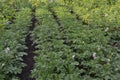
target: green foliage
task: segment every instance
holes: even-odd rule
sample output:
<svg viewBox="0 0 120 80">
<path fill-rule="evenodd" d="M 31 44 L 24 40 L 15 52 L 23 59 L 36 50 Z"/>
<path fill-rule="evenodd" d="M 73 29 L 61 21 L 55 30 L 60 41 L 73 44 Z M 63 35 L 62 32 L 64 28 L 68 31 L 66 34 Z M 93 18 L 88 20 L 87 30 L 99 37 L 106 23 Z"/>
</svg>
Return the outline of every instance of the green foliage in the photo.
<svg viewBox="0 0 120 80">
<path fill-rule="evenodd" d="M 35 25 L 35 29 L 31 33 L 31 37 L 34 44 L 38 44 L 36 46 L 35 54 L 38 55 L 34 57 L 35 61 L 34 69 L 31 72 L 31 76 L 37 80 L 119 80 L 120 70 L 120 17 L 119 13 L 120 5 L 120 0 L 89 0 L 91 1 L 85 0 L 50 0 L 52 1 L 44 0 L 6 0 L 0 0 L 0 12 L 1 10 L 0 17 L 0 54 L 0 80 L 18 80 L 17 74 L 21 73 L 22 67 L 26 66 L 22 61 L 22 56 L 27 54 L 23 51 L 26 49 L 25 42 L 25 38 L 28 33 L 28 27 L 31 23 L 31 12 L 30 8 L 36 8 L 35 16 L 37 20 Z"/>
<path fill-rule="evenodd" d="M 119 6 L 111 6 L 111 9 L 108 4 L 103 4 L 102 2 L 99 4 L 94 1 L 90 3 L 86 1 L 77 6 L 72 5 L 72 9 L 71 6 L 67 5 L 69 7 L 59 5 L 50 7 L 59 20 L 58 20 L 61 24 L 60 26 L 56 25 L 55 20 L 54 20 L 51 12 L 46 8 L 38 9 L 36 12 L 36 16 L 40 23 L 37 26 L 33 32 L 33 39 L 38 46 L 35 47 L 39 49 L 36 51 L 37 57 L 35 57 L 36 62 L 35 67 L 32 72 L 32 77 L 34 77 L 38 80 L 90 80 L 117 80 L 119 79 L 118 75 L 120 74 L 119 72 L 120 68 L 119 61 L 120 57 L 119 52 L 119 36 L 118 36 L 120 31 L 116 29 L 119 29 L 118 17 L 112 20 L 111 18 L 114 18 L 116 16 L 118 16 L 114 14 L 118 14 L 118 11 L 115 12 L 111 11 L 117 8 L 114 8 Z M 117 41 L 115 48 L 112 44 L 114 40 Z M 74 10 L 75 13 L 70 13 L 71 10 Z M 78 17 L 79 15 L 80 21 L 75 18 Z M 97 5 L 93 7 L 93 3 Z M 105 13 L 109 14 L 110 15 L 105 15 Z M 110 18 L 106 17 L 107 16 L 112 17 Z M 104 10 L 104 7 L 108 7 L 106 8 Z M 110 13 L 108 10 L 110 8 Z M 84 4 L 85 2 L 85 6 L 83 6 Z M 77 14 L 78 16 L 74 15 Z"/>
<path fill-rule="evenodd" d="M 72 59 L 72 55 L 74 55 L 69 53 L 72 53 L 69 47 L 63 44 L 63 41 L 61 35 L 63 34 L 59 33 L 58 27 L 55 21 L 54 20 L 53 18 L 52 20 L 52 15 L 50 15 L 50 12 L 44 9 L 44 10 L 46 13 L 39 12 L 39 11 L 43 11 L 42 9 L 38 9 L 36 14 L 38 21 L 39 19 L 42 25 L 38 25 L 33 32 L 33 39 L 34 39 L 36 44 L 40 44 L 37 46 L 36 47 L 41 50 L 38 50 L 37 49 L 36 54 L 40 56 L 36 57 L 35 56 L 35 60 L 36 62 L 34 70 L 32 72 L 33 75 L 31 76 L 36 78 L 36 80 L 50 80 L 55 79 L 53 80 L 65 79 L 65 80 L 69 79 L 73 79 L 73 77 L 76 77 L 76 79 L 78 75 L 77 74 L 77 70 L 75 70 L 75 63 Z M 72 62 L 74 63 L 71 63 Z"/>
<path fill-rule="evenodd" d="M 19 73 L 21 73 L 22 67 L 26 66 L 25 65 L 25 64 L 21 62 L 22 60 L 23 55 L 25 55 L 27 54 L 23 51 L 26 49 L 25 42 L 25 36 L 26 38 L 25 34 L 27 33 L 28 29 L 28 27 L 27 27 L 30 23 L 31 18 L 30 16 L 31 14 L 30 9 L 26 8 L 22 8 L 20 12 L 17 12 L 16 16 L 16 20 L 15 18 L 14 23 L 10 24 L 8 23 L 9 24 L 5 24 L 4 31 L 5 32 L 2 32 L 0 39 L 0 66 L 1 64 L 0 70 L 0 74 L 2 74 L 0 78 L 2 79 L 0 80 L 14 80 L 16 75 Z"/>
</svg>

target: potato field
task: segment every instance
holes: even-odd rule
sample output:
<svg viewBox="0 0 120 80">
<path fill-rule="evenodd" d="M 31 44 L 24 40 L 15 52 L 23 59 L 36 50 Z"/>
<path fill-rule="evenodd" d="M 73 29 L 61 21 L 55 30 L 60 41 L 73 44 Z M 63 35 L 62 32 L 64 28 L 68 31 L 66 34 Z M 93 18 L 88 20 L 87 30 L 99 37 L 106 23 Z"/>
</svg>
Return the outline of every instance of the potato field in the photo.
<svg viewBox="0 0 120 80">
<path fill-rule="evenodd" d="M 0 80 L 120 80 L 120 0 L 0 0 Z"/>
</svg>

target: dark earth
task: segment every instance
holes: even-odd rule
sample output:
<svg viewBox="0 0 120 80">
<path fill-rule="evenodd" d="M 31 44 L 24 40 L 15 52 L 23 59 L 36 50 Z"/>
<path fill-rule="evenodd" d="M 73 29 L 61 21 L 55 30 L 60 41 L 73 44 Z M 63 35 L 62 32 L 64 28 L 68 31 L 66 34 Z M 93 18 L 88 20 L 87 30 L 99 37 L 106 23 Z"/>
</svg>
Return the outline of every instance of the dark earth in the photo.
<svg viewBox="0 0 120 80">
<path fill-rule="evenodd" d="M 34 78 L 30 78 L 30 74 L 32 69 L 33 69 L 34 63 L 35 63 L 34 58 L 35 55 L 34 52 L 36 49 L 35 50 L 35 45 L 34 45 L 32 40 L 31 39 L 31 33 L 30 32 L 34 30 L 35 26 L 36 20 L 34 13 L 35 13 L 35 9 L 32 9 L 32 16 L 31 14 L 32 17 L 31 22 L 31 26 L 29 26 L 29 30 L 28 33 L 29 33 L 26 37 L 25 41 L 27 48 L 25 51 L 27 54 L 28 55 L 23 56 L 23 63 L 27 64 L 26 65 L 22 70 L 21 74 L 18 75 L 20 79 L 21 80 L 36 80 Z"/>
</svg>

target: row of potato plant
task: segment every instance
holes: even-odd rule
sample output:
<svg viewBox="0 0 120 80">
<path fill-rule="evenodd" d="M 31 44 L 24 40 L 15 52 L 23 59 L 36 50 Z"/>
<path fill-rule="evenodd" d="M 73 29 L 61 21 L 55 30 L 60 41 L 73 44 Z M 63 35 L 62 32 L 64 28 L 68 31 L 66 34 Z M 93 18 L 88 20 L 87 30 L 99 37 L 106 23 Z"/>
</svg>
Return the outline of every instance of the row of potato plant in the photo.
<svg viewBox="0 0 120 80">
<path fill-rule="evenodd" d="M 77 65 L 80 70 L 81 76 L 84 79 L 97 79 L 95 80 L 107 79 L 105 80 L 112 79 L 116 80 L 120 77 L 118 76 L 119 72 L 119 64 L 116 64 L 116 66 L 112 65 L 115 63 L 116 60 L 118 63 L 119 58 L 118 58 L 116 49 L 115 49 L 109 45 L 108 44 L 110 39 L 109 32 L 107 36 L 106 34 L 106 30 L 102 30 L 101 28 L 92 28 L 88 26 L 82 25 L 78 25 L 82 23 L 76 21 L 74 16 L 70 15 L 69 10 L 68 10 L 63 7 L 56 7 L 52 9 L 55 10 L 56 13 L 58 17 L 59 18 L 64 31 L 63 32 L 66 37 L 65 40 L 66 38 L 67 45 L 69 45 L 75 54 L 75 59 L 80 63 Z"/>
<path fill-rule="evenodd" d="M 80 1 L 80 3 L 76 3 L 72 8 L 75 13 L 76 14 L 80 16 L 78 17 L 82 19 L 81 20 L 85 21 L 90 28 L 100 28 L 107 33 L 105 33 L 106 37 L 108 34 L 110 38 L 108 42 L 109 46 L 112 46 L 110 47 L 115 49 L 115 51 L 114 58 L 112 58 L 113 62 L 112 60 L 112 68 L 115 68 L 113 69 L 114 77 L 116 77 L 116 79 L 114 80 L 118 80 L 119 79 L 120 71 L 120 66 L 119 62 L 120 58 L 119 52 L 120 54 L 120 34 L 119 36 L 120 32 L 120 17 L 119 12 L 120 6 L 119 8 L 120 0 L 115 0 L 117 1 L 111 0 L 105 0 L 101 1 L 97 0 L 99 1 L 99 3 L 95 0 L 93 0 L 89 2 L 87 2 L 87 0 L 83 1 Z M 70 7 L 72 6 L 66 5 Z"/>
<path fill-rule="evenodd" d="M 96 0 L 98 1 L 94 0 L 93 0 L 89 2 L 87 0 L 83 0 L 79 1 L 76 0 L 77 2 L 72 1 L 73 4 L 70 5 L 68 4 L 63 5 L 68 7 L 70 11 L 71 9 L 73 13 L 76 14 L 80 22 L 86 26 L 86 25 L 90 27 L 90 29 L 97 28 L 101 28 L 102 31 L 106 31 L 105 32 L 106 37 L 108 34 L 110 38 L 108 42 L 108 44 L 112 47 L 110 48 L 114 48 L 115 49 L 114 53 L 115 52 L 114 56 L 113 61 L 112 61 L 114 65 L 112 65 L 114 69 L 113 72 L 115 73 L 114 77 L 116 77 L 116 80 L 119 79 L 120 71 L 120 66 L 119 62 L 120 58 L 119 52 L 120 54 L 120 35 L 119 37 L 120 29 L 120 22 L 119 17 L 120 19 L 119 10 L 120 7 L 119 6 L 120 0 L 115 0 L 117 1 L 111 0 L 102 0 L 104 1 Z"/>
<path fill-rule="evenodd" d="M 82 25 L 81 22 L 77 21 L 75 15 L 71 15 L 71 14 L 68 9 L 64 8 L 66 7 L 56 6 L 58 7 L 54 7 L 53 10 L 59 18 L 61 25 L 57 25 L 56 21 L 54 20 L 53 22 L 53 17 L 51 13 L 49 12 L 44 8 L 39 10 L 38 8 L 36 15 L 36 16 L 40 22 L 38 22 L 37 26 L 34 32 L 33 31 L 33 36 L 35 40 L 35 44 L 36 43 L 39 45 L 37 47 L 39 50 L 35 52 L 41 57 L 36 57 L 36 64 L 32 74 L 33 77 L 37 78 L 37 80 L 47 79 L 50 80 L 52 79 L 57 80 L 65 79 L 66 80 L 74 79 L 79 80 L 81 77 L 83 80 L 88 79 L 100 80 L 103 79 L 107 80 L 109 79 L 113 79 L 117 80 L 119 78 L 115 76 L 114 71 L 116 71 L 113 66 L 115 57 L 113 56 L 116 55 L 116 51 L 110 46 L 108 44 L 110 39 L 110 35 L 106 36 L 106 31 L 105 31 L 100 28 L 91 28 L 87 25 Z M 61 46 L 64 45 L 64 49 L 70 53 L 68 54 L 66 54 L 62 48 L 58 49 L 56 53 L 56 48 Z M 63 63 L 60 65 L 59 66 L 59 62 L 61 63 L 63 58 L 63 54 L 65 58 L 66 57 L 65 61 L 67 62 L 65 65 L 61 65 L 65 63 Z M 63 72 L 61 69 L 63 69 L 65 69 L 64 68 L 68 70 L 69 73 L 65 74 L 67 72 Z M 64 53 L 59 54 L 59 50 L 63 52 Z M 59 44 L 59 40 L 62 43 L 60 44 Z M 65 68 L 65 66 L 66 65 L 69 67 Z M 76 75 L 75 77 L 74 73 L 75 71 Z M 59 46 L 55 46 L 55 45 L 59 45 Z M 56 67 L 57 65 L 58 63 L 58 67 Z M 59 69 L 59 67 L 62 68 L 60 69 Z M 62 57 L 60 56 L 61 54 L 62 56 Z M 50 56 L 53 55 L 55 56 Z M 74 59 L 71 58 L 73 57 Z M 58 72 L 55 71 L 57 70 Z M 62 28 L 62 32 L 61 30 Z M 55 43 L 54 41 L 55 39 Z M 57 62 L 56 60 L 57 58 Z M 68 64 L 69 62 L 69 66 Z M 79 67 L 79 71 L 78 69 Z"/>
<path fill-rule="evenodd" d="M 32 34 L 33 38 L 35 42 L 38 46 L 35 47 L 39 50 L 37 50 L 35 51 L 36 55 L 39 55 L 35 57 L 35 61 L 36 61 L 34 69 L 32 71 L 32 77 L 36 78 L 36 80 L 68 80 L 73 79 L 77 80 L 79 79 L 77 74 L 78 70 L 76 69 L 75 68 L 75 61 L 73 61 L 72 57 L 74 53 L 73 54 L 70 48 L 70 47 L 64 44 L 64 41 L 61 36 L 62 35 L 64 35 L 59 32 L 59 27 L 56 22 L 53 18 L 52 14 L 44 7 L 43 8 L 37 9 L 36 12 L 36 17 L 38 21 L 38 23 Z"/>
<path fill-rule="evenodd" d="M 22 8 L 18 13 L 17 11 L 14 17 L 16 18 L 13 21 L 13 23 L 9 23 L 9 21 L 4 24 L 4 29 L 2 30 L 2 34 L 0 36 L 0 80 L 18 80 L 17 75 L 17 74 L 21 73 L 22 69 L 25 65 L 26 64 L 22 63 L 23 60 L 22 59 L 23 55 L 27 55 L 26 54 L 24 51 L 27 47 L 25 45 L 25 38 L 27 34 L 29 25 L 30 25 L 31 16 L 31 12 L 29 8 Z"/>
</svg>

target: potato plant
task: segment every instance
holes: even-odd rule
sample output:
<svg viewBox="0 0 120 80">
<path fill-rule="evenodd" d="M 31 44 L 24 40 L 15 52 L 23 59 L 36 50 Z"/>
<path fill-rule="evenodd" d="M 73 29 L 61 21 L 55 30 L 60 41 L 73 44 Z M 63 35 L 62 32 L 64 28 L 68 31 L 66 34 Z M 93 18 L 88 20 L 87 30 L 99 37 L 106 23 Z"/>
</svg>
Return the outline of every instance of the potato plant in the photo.
<svg viewBox="0 0 120 80">
<path fill-rule="evenodd" d="M 32 77 L 35 77 L 36 79 L 37 80 L 48 80 L 69 79 L 73 79 L 73 77 L 78 78 L 76 74 L 77 70 L 74 65 L 76 64 L 72 59 L 73 54 L 70 49 L 70 47 L 62 43 L 64 42 L 64 41 L 61 36 L 63 34 L 59 33 L 58 27 L 59 29 L 59 27 L 53 18 L 50 12 L 46 9 L 38 9 L 36 15 L 37 19 L 39 20 L 41 25 L 37 25 L 37 26 L 33 32 L 33 35 L 32 35 L 35 42 L 36 43 L 39 45 L 35 46 L 39 49 L 34 52 L 38 55 L 35 58 L 36 63 L 34 68 L 32 72 Z M 41 12 L 42 11 L 44 12 Z"/>
<path fill-rule="evenodd" d="M 17 12 L 16 16 L 16 20 L 15 18 L 14 23 L 10 24 L 5 24 L 4 31 L 5 32 L 2 32 L 0 39 L 0 67 L 1 65 L 0 70 L 0 80 L 11 80 L 15 78 L 18 73 L 21 73 L 22 67 L 26 66 L 25 65 L 25 64 L 21 62 L 22 60 L 23 55 L 25 55 L 27 54 L 23 51 L 26 49 L 25 42 L 25 37 L 27 36 L 25 36 L 27 33 L 29 24 L 30 24 L 31 17 L 30 15 L 31 13 L 29 8 L 24 8 L 19 12 Z"/>
</svg>

